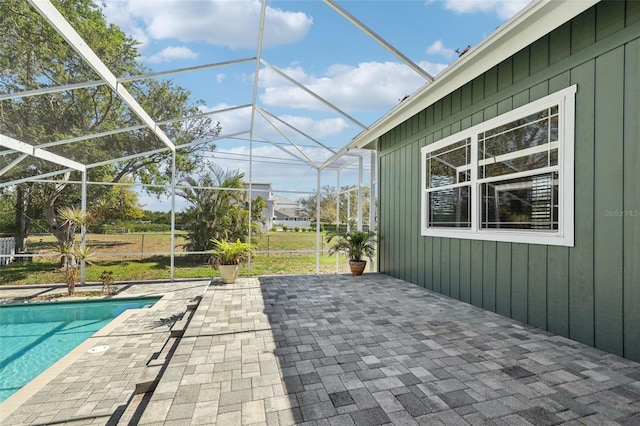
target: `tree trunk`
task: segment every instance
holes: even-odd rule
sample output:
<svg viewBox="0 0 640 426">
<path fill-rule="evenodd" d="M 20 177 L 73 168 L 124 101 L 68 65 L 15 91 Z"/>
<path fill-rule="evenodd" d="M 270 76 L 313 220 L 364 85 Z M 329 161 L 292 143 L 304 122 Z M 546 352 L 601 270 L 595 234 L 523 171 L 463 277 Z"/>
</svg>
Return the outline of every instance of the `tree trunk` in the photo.
<svg viewBox="0 0 640 426">
<path fill-rule="evenodd" d="M 53 203 L 45 203 L 44 208 L 44 212 L 47 223 L 49 226 L 49 230 L 56 239 L 61 255 L 64 251 L 64 248 L 69 246 L 70 242 L 66 226 L 60 226 L 57 221 Z M 68 267 L 67 256 L 62 255 L 60 258 L 60 267 L 64 268 Z M 75 238 L 75 235 L 71 236 Z"/>
<path fill-rule="evenodd" d="M 23 185 L 18 185 L 17 188 L 16 204 L 15 209 L 15 222 L 17 233 L 15 236 L 15 247 L 16 253 L 22 253 L 26 251 L 27 239 L 28 233 L 26 211 L 27 206 L 25 190 Z"/>
<path fill-rule="evenodd" d="M 75 238 L 75 234 L 70 233 L 67 226 L 59 224 L 56 217 L 55 204 L 57 200 L 66 186 L 70 175 L 69 173 L 65 173 L 63 179 L 56 185 L 54 190 L 43 202 L 43 207 L 44 215 L 50 231 L 55 238 L 62 253 L 64 247 L 69 247 Z M 61 256 L 61 267 L 65 267 L 67 263 L 66 256 Z"/>
</svg>

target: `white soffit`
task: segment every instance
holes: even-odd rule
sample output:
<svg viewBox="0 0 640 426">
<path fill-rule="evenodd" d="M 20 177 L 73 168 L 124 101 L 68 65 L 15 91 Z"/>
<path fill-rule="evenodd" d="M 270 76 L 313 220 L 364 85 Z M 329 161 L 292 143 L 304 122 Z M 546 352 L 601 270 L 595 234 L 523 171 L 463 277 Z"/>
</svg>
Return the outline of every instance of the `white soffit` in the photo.
<svg viewBox="0 0 640 426">
<path fill-rule="evenodd" d="M 601 0 L 540 0 L 533 2 L 521 12 L 504 24 L 437 76 L 433 82 L 427 84 L 413 94 L 354 138 L 348 145 L 349 148 L 363 148 L 394 128 L 460 87 L 477 77 L 576 16 L 598 3 Z"/>
</svg>

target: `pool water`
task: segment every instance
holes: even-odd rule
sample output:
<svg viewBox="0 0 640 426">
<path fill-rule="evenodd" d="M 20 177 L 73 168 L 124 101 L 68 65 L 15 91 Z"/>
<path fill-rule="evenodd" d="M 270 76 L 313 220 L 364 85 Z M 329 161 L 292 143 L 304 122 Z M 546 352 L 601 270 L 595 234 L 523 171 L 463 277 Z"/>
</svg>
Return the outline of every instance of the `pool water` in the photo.
<svg viewBox="0 0 640 426">
<path fill-rule="evenodd" d="M 159 298 L 146 298 L 115 299 L 85 302 L 55 302 L 0 306 L 0 403 L 6 399 L 103 327 L 113 319 L 126 310 L 152 306 Z"/>
</svg>

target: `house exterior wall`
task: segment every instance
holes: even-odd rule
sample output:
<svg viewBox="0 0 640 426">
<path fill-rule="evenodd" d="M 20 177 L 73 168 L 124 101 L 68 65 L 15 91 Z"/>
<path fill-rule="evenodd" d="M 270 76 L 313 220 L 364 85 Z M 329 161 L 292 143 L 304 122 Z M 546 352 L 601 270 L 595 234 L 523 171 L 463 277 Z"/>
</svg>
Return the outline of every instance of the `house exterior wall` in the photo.
<svg viewBox="0 0 640 426">
<path fill-rule="evenodd" d="M 480 307 L 640 362 L 640 121 L 640 1 L 606 1 L 598 4 L 445 97 L 381 137 L 378 143 L 379 161 L 379 271 Z M 424 146 L 574 84 L 577 84 L 575 136 L 575 246 L 569 247 L 420 236 L 420 149 Z"/>
<path fill-rule="evenodd" d="M 254 200 L 258 197 L 262 197 L 266 203 L 266 207 L 262 211 L 265 221 L 262 227 L 262 232 L 267 232 L 271 229 L 273 224 L 274 210 L 275 206 L 273 200 L 272 188 L 270 183 L 261 183 L 253 182 L 251 185 L 251 192 L 250 197 Z M 249 182 L 244 182 L 245 187 L 249 188 Z"/>
</svg>

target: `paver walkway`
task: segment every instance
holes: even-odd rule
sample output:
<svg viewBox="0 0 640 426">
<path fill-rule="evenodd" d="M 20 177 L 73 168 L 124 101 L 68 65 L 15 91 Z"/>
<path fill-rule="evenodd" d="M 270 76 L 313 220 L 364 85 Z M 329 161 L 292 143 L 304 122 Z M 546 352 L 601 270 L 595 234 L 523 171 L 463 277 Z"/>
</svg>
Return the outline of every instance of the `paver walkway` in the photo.
<svg viewBox="0 0 640 426">
<path fill-rule="evenodd" d="M 26 413 L 51 402 L 68 407 L 52 418 L 62 424 L 107 424 L 107 419 L 133 424 L 281 425 L 296 424 L 321 425 L 530 425 L 640 425 L 640 364 L 585 346 L 381 274 L 366 274 L 360 278 L 347 275 L 248 277 L 232 285 L 210 285 L 154 392 L 144 403 L 136 418 L 119 418 L 114 411 L 122 398 L 128 370 L 140 366 L 126 351 L 133 337 L 122 337 L 122 368 L 115 379 L 116 397 L 109 391 L 112 384 L 95 376 L 99 368 L 83 373 L 84 364 L 63 375 L 55 384 L 64 388 L 60 395 L 75 387 L 107 399 L 86 405 L 87 398 L 69 392 L 69 398 L 55 396 L 56 385 L 26 402 L 5 424 L 47 422 L 37 417 L 25 417 Z M 52 405 L 39 409 L 51 413 Z"/>
<path fill-rule="evenodd" d="M 635 363 L 530 327 L 381 274 L 367 274 L 361 278 L 347 275 L 273 277 L 246 279 L 235 285 L 210 287 L 177 351 L 179 357 L 172 361 L 140 420 L 140 424 L 288 425 L 292 424 L 337 425 L 460 425 L 473 424 L 534 425 L 571 424 L 575 425 L 640 424 L 640 364 Z"/>
</svg>

